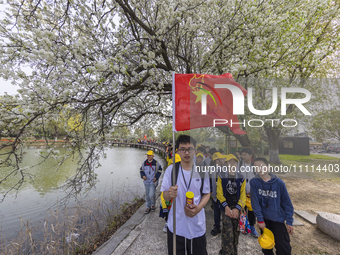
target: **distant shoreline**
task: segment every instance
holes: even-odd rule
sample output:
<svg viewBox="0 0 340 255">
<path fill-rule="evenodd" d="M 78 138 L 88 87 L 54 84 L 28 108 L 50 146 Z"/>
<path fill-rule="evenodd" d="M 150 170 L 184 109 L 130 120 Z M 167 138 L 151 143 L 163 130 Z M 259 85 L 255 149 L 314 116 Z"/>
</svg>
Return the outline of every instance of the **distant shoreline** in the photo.
<svg viewBox="0 0 340 255">
<path fill-rule="evenodd" d="M 28 147 L 37 146 L 46 146 L 50 145 L 59 146 L 71 145 L 72 141 L 73 140 L 56 140 L 50 139 L 46 141 L 47 140 L 37 139 L 30 139 L 24 141 L 25 145 L 30 146 Z M 0 139 L 0 144 L 9 144 L 15 141 L 15 138 L 4 138 Z M 22 140 L 20 140 L 20 143 L 22 143 Z"/>
</svg>

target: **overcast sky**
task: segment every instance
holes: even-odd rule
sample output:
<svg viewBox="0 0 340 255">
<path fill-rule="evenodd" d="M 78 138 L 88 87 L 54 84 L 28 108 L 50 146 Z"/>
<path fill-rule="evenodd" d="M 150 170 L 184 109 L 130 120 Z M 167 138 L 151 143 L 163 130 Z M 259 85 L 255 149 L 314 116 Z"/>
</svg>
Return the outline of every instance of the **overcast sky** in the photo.
<svg viewBox="0 0 340 255">
<path fill-rule="evenodd" d="M 0 95 L 4 95 L 5 91 L 6 92 L 10 95 L 18 94 L 17 93 L 17 89 L 19 89 L 19 87 L 17 86 L 13 86 L 10 81 L 6 81 L 1 78 L 0 79 Z"/>
</svg>

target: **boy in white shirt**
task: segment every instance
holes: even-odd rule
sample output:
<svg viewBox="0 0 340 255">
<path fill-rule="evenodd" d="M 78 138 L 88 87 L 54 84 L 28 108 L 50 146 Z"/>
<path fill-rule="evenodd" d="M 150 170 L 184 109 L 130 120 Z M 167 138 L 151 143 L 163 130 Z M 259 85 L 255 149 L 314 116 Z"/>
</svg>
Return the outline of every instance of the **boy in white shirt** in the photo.
<svg viewBox="0 0 340 255">
<path fill-rule="evenodd" d="M 195 164 L 193 161 L 195 153 L 196 141 L 191 137 L 187 135 L 180 135 L 176 142 L 176 148 L 181 158 L 181 162 L 177 164 L 178 170 L 176 185 L 172 185 L 172 174 L 173 166 L 176 170 L 176 165 L 169 166 L 165 172 L 161 188 L 163 192 L 164 199 L 169 201 L 173 198 L 176 198 L 176 254 L 181 255 L 188 254 L 203 255 L 207 255 L 206 244 L 206 227 L 204 207 L 209 200 L 210 196 L 210 186 L 208 173 L 204 173 L 204 177 L 202 179 L 202 173 L 197 172 Z M 168 247 L 168 254 L 173 255 L 173 207 L 171 207 L 168 218 L 168 235 L 167 239 Z M 186 192 L 190 191 L 194 193 L 194 199 L 193 204 L 189 205 L 186 204 Z"/>
</svg>

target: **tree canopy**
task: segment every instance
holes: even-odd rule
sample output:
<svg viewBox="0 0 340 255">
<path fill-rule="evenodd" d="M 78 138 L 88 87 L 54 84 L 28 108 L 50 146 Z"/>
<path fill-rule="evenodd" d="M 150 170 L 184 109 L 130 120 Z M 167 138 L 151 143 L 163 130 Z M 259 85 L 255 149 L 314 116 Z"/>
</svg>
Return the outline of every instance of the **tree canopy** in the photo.
<svg viewBox="0 0 340 255">
<path fill-rule="evenodd" d="M 11 152 L 3 152 L 9 157 L 2 162 L 2 166 L 13 167 L 13 175 L 19 172 L 25 177 L 25 172 L 16 162 L 21 160 L 18 156 L 19 138 L 30 133 L 36 126 L 41 126 L 44 121 L 53 119 L 57 116 L 77 116 L 77 124 L 83 128 L 67 130 L 68 136 L 75 141 L 73 149 L 79 149 L 82 145 L 90 149 L 80 160 L 77 173 L 70 183 L 87 184 L 83 177 L 91 178 L 95 165 L 97 152 L 104 146 L 106 138 L 112 128 L 121 125 L 131 125 L 143 121 L 171 118 L 171 76 L 172 72 L 185 73 L 200 73 L 221 74 L 229 71 L 236 79 L 242 77 L 309 77 L 320 72 L 319 66 L 337 51 L 339 42 L 338 31 L 339 3 L 335 1 L 315 0 L 264 0 L 260 1 L 220 0 L 147 0 L 102 0 L 32 1 L 7 0 L 5 16 L 0 23 L 0 76 L 20 86 L 20 96 L 14 100 L 2 97 L 0 111 L 3 120 L 12 120 L 5 125 L 6 130 L 16 129 L 18 138 L 10 145 Z M 20 112 L 14 107 L 7 107 L 18 103 L 24 111 Z M 28 66 L 33 72 L 24 71 Z M 14 156 L 16 160 L 9 160 Z"/>
</svg>

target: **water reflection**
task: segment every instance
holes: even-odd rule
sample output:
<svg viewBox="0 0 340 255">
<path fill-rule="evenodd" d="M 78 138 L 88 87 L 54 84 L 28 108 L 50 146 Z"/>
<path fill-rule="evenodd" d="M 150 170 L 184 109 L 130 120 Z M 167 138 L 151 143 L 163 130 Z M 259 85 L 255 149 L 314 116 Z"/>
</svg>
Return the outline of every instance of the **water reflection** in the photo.
<svg viewBox="0 0 340 255">
<path fill-rule="evenodd" d="M 77 158 L 68 158 L 64 163 L 60 169 L 56 171 L 57 167 L 57 160 L 52 158 L 42 163 L 42 158 L 35 154 L 42 149 L 32 149 L 27 149 L 22 166 L 37 165 L 28 171 L 35 176 L 33 182 L 29 181 L 24 183 L 18 192 L 16 199 L 14 193 L 9 194 L 4 201 L 0 205 L 0 226 L 7 237 L 14 235 L 20 228 L 20 222 L 19 218 L 33 222 L 37 222 L 43 220 L 48 214 L 47 209 L 54 205 L 62 198 L 66 195 L 65 191 L 57 188 L 64 184 L 68 178 L 71 178 L 76 172 Z M 98 181 L 93 189 L 88 192 L 85 198 L 82 194 L 77 199 L 84 204 L 100 199 L 108 203 L 114 202 L 118 204 L 132 201 L 136 196 L 140 197 L 144 195 L 144 188 L 142 179 L 140 178 L 139 169 L 146 157 L 146 151 L 141 149 L 120 147 L 115 147 L 106 149 L 107 158 L 100 160 L 101 167 L 97 168 L 95 171 Z M 16 183 L 16 180 L 8 179 L 4 185 L 0 185 L 0 193 L 5 192 L 7 188 Z M 7 175 L 10 170 L 5 168 L 0 168 L 0 178 Z M 59 148 L 60 155 L 66 155 L 67 151 L 63 148 Z M 155 159 L 159 161 L 164 166 L 165 161 L 156 155 Z M 78 202 L 74 200 L 67 205 L 71 207 Z"/>
<path fill-rule="evenodd" d="M 59 167 L 57 159 L 53 158 L 49 158 L 46 160 L 40 156 L 42 154 L 39 152 L 46 152 L 46 149 L 36 149 L 32 148 L 24 151 L 25 155 L 23 161 L 20 165 L 21 169 L 27 166 L 34 166 L 25 171 L 32 175 L 33 179 L 26 178 L 26 181 L 22 185 L 19 191 L 18 190 L 18 195 L 23 191 L 27 189 L 32 189 L 36 191 L 41 195 L 51 192 L 60 186 L 65 183 L 66 180 L 75 174 L 76 166 L 77 161 L 73 158 L 67 158 L 63 163 L 62 167 Z M 9 188 L 14 186 L 19 181 L 21 177 L 20 173 L 17 173 L 16 175 L 4 181 L 0 188 L 0 192 L 6 192 Z M 1 179 L 10 174 L 13 169 L 8 167 L 1 167 L 0 176 Z M 67 156 L 67 152 L 65 148 L 59 148 L 55 150 L 57 150 L 61 156 L 63 155 Z"/>
</svg>

